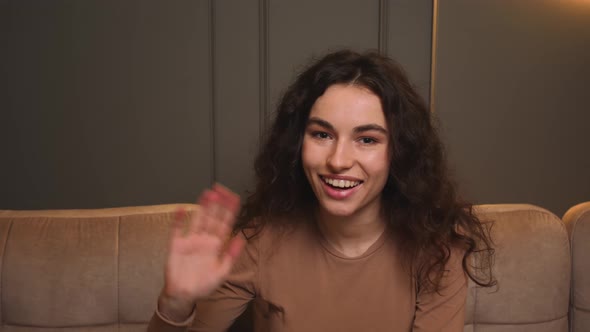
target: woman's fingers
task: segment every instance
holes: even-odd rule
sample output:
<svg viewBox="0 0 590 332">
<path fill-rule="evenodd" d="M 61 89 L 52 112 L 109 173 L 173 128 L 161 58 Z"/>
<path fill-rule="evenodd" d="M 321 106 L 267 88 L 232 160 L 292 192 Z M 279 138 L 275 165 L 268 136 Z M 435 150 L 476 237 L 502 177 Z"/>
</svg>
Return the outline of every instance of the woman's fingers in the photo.
<svg viewBox="0 0 590 332">
<path fill-rule="evenodd" d="M 237 259 L 241 253 L 246 243 L 246 241 L 241 235 L 237 235 L 230 240 L 227 246 L 225 251 L 221 257 L 220 268 L 221 275 L 226 275 L 230 272 L 232 267 Z"/>
<path fill-rule="evenodd" d="M 235 212 L 237 212 L 237 208 L 239 207 L 240 196 L 235 193 L 226 187 L 218 183 L 217 183 L 213 185 L 213 190 L 220 194 L 228 208 Z"/>
<path fill-rule="evenodd" d="M 171 226 L 171 237 L 173 238 L 182 237 L 185 232 L 185 226 L 186 228 L 185 220 L 187 216 L 187 212 L 184 208 L 180 207 L 174 213 L 174 219 Z"/>
<path fill-rule="evenodd" d="M 193 233 L 197 233 L 204 232 L 209 222 L 210 216 L 210 212 L 209 210 L 212 198 L 212 190 L 204 190 L 197 202 L 199 206 L 198 210 L 193 212 L 191 216 L 189 227 L 189 232 Z"/>
<path fill-rule="evenodd" d="M 227 238 L 230 233 L 235 221 L 236 215 L 240 207 L 240 197 L 229 189 L 219 184 L 215 184 L 212 189 L 203 191 L 198 201 L 199 207 L 198 211 L 193 212 L 191 218 L 189 226 L 189 231 L 193 233 L 206 233 L 213 234 L 223 239 Z"/>
</svg>

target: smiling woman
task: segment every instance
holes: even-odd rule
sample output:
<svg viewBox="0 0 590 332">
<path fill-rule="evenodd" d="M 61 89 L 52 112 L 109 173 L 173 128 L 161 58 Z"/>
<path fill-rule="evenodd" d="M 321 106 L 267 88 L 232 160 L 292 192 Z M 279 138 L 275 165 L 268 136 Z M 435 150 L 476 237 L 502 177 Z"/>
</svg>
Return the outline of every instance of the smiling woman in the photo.
<svg viewBox="0 0 590 332">
<path fill-rule="evenodd" d="M 165 284 L 149 329 L 170 331 L 183 330 L 189 326 L 196 331 L 224 331 L 254 300 L 254 328 L 258 331 L 463 331 L 468 277 L 483 287 L 495 284 L 491 274 L 492 250 L 487 228 L 473 213 L 471 204 L 460 199 L 448 174 L 443 150 L 431 114 L 396 62 L 376 53 L 359 54 L 351 51 L 341 51 L 327 55 L 310 66 L 294 81 L 281 100 L 275 120 L 256 160 L 257 187 L 246 202 L 233 228 L 235 237 L 225 243 L 238 213 L 238 197 L 225 188 L 217 186 L 201 195 L 200 212 L 192 216 L 188 232 L 181 232 L 182 226 L 177 225 L 172 233 Z M 475 267 L 466 263 L 478 252 Z"/>
</svg>

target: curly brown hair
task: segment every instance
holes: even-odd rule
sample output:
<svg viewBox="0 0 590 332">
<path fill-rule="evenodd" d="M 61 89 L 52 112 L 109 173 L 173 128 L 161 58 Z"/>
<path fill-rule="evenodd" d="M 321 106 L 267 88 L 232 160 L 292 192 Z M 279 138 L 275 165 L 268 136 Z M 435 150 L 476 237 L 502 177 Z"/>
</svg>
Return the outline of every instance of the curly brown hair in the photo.
<svg viewBox="0 0 590 332">
<path fill-rule="evenodd" d="M 302 169 L 301 150 L 307 121 L 312 105 L 332 84 L 354 84 L 368 89 L 380 98 L 389 130 L 390 168 L 388 179 L 382 194 L 382 211 L 391 232 L 403 250 L 403 261 L 415 272 L 420 287 L 436 291 L 440 290 L 442 278 L 453 248 L 461 248 L 465 252 L 462 263 L 464 271 L 479 286 L 491 286 L 495 284 L 491 271 L 494 250 L 489 235 L 489 223 L 482 223 L 474 213 L 472 205 L 460 198 L 449 173 L 443 145 L 439 137 L 435 119 L 423 99 L 410 84 L 406 74 L 396 62 L 376 52 L 358 53 L 347 49 L 328 54 L 308 66 L 287 89 L 279 103 L 274 119 L 255 162 L 256 188 L 247 198 L 235 230 L 252 227 L 251 220 L 257 220 L 256 228 L 272 223 L 283 225 L 295 216 L 309 216 L 317 206 L 317 201 Z M 474 254 L 478 258 L 469 262 Z"/>
</svg>

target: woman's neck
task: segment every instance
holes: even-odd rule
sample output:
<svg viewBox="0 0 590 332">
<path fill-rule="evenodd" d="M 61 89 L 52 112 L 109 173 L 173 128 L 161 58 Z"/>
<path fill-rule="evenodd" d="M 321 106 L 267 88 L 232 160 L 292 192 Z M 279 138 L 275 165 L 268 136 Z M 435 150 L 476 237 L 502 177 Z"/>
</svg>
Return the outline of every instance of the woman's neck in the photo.
<svg viewBox="0 0 590 332">
<path fill-rule="evenodd" d="M 320 208 L 317 215 L 318 226 L 323 236 L 329 244 L 345 256 L 352 257 L 360 256 L 376 242 L 385 230 L 386 224 L 378 208 L 367 211 L 360 211 L 356 214 L 352 216 L 336 216 L 328 214 Z"/>
</svg>

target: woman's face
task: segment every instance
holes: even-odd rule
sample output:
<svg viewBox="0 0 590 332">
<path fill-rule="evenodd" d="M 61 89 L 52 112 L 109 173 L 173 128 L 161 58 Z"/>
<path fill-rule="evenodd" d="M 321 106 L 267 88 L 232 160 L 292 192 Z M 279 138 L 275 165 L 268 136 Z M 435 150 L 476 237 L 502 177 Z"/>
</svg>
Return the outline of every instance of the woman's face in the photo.
<svg viewBox="0 0 590 332">
<path fill-rule="evenodd" d="M 302 149 L 302 163 L 304 171 L 324 213 L 341 217 L 371 214 L 378 215 L 380 208 L 382 192 L 387 180 L 389 171 L 389 133 L 379 97 L 364 87 L 346 84 L 331 85 L 316 101 L 310 111 L 305 131 Z"/>
</svg>

